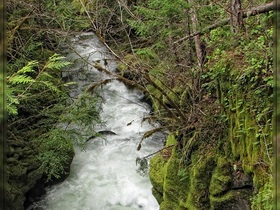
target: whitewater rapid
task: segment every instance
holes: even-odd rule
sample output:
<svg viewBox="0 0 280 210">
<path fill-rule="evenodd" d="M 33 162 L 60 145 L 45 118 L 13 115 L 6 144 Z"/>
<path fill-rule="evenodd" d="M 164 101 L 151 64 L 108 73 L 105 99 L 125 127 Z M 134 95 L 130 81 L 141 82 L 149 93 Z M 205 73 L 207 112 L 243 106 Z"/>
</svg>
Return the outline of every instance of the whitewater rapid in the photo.
<svg viewBox="0 0 280 210">
<path fill-rule="evenodd" d="M 116 135 L 106 135 L 102 137 L 95 138 L 87 142 L 84 149 L 77 147 L 75 149 L 75 156 L 72 163 L 69 177 L 63 182 L 47 189 L 47 193 L 41 201 L 33 205 L 34 209 L 61 210 L 158 210 L 159 206 L 152 194 L 150 181 L 148 176 L 144 176 L 137 172 L 136 158 L 145 156 L 159 150 L 162 145 L 162 139 L 161 135 L 156 135 L 145 140 L 140 151 L 137 151 L 137 146 L 143 135 L 147 131 L 155 127 L 150 124 L 141 120 L 150 114 L 150 107 L 146 103 L 142 102 L 143 94 L 136 90 L 129 89 L 121 82 L 115 80 L 102 87 L 99 92 L 103 99 L 102 106 L 101 119 L 107 123 L 95 127 L 96 130 L 108 130 L 116 133 Z M 92 83 L 108 77 L 96 71 L 90 64 L 97 61 L 105 68 L 111 71 L 116 70 L 117 64 L 109 53 L 93 34 L 88 33 L 76 37 L 73 41 L 73 46 L 74 52 L 68 56 L 75 59 L 75 64 L 72 70 L 72 80 L 77 82 L 76 88 L 71 92 L 72 96 L 78 95 L 85 87 Z M 89 64 L 83 62 L 82 60 L 86 60 Z"/>
</svg>

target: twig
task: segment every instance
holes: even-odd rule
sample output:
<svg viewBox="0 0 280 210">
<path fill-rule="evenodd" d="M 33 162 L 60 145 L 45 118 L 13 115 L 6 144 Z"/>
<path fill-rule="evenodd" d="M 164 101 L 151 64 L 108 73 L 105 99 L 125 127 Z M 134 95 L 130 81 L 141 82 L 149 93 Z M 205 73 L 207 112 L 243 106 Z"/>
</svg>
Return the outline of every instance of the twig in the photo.
<svg viewBox="0 0 280 210">
<path fill-rule="evenodd" d="M 174 144 L 169 146 L 168 146 L 161 149 L 155 152 L 143 157 L 143 159 L 146 159 L 164 150 L 175 146 L 178 144 Z"/>
</svg>

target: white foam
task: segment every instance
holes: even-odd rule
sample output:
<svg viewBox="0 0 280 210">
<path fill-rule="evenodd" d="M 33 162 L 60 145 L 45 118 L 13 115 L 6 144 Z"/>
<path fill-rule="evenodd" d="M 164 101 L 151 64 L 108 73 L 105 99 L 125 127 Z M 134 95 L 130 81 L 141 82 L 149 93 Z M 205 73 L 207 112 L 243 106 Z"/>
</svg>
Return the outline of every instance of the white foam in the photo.
<svg viewBox="0 0 280 210">
<path fill-rule="evenodd" d="M 140 98 L 143 94 L 138 91 L 127 89 L 121 82 L 115 81 L 105 86 L 102 90 L 102 94 L 105 99 L 102 109 L 101 118 L 107 121 L 105 126 L 99 128 L 114 131 L 118 135 L 107 135 L 103 141 L 102 138 L 95 138 L 87 143 L 86 152 L 76 147 L 76 154 L 72 163 L 70 176 L 64 182 L 49 189 L 45 199 L 36 204 L 48 210 L 133 210 L 137 209 L 148 210 L 158 210 L 159 207 L 151 191 L 152 186 L 147 176 L 144 177 L 137 173 L 136 158 L 144 156 L 159 149 L 160 142 L 155 143 L 151 140 L 147 140 L 141 151 L 136 151 L 136 147 L 144 132 L 148 131 L 152 126 L 145 122 L 141 122 L 142 118 L 148 115 L 150 110 L 148 106 L 140 102 Z M 89 40 L 77 41 L 80 45 L 76 46 L 77 50 L 82 52 L 83 56 L 93 59 L 99 59 L 106 54 L 103 47 L 97 49 L 96 45 L 97 39 L 94 37 Z M 113 63 L 112 66 L 117 65 Z"/>
</svg>

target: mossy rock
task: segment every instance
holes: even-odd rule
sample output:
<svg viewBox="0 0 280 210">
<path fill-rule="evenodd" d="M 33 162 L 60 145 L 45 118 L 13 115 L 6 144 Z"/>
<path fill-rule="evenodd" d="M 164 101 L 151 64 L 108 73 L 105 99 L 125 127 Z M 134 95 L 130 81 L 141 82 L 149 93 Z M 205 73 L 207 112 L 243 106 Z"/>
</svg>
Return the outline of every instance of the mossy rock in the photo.
<svg viewBox="0 0 280 210">
<path fill-rule="evenodd" d="M 191 155 L 194 156 L 199 156 L 201 157 L 197 160 L 196 159 L 198 158 L 193 158 L 191 159 L 197 161 L 192 161 L 192 167 L 189 168 L 190 176 L 190 188 L 186 197 L 187 198 L 185 204 L 185 206 L 191 209 L 195 209 L 199 210 L 203 209 L 207 210 L 210 206 L 209 191 L 210 182 L 212 174 L 213 169 L 216 167 L 216 157 L 212 155 L 200 154 L 196 150 L 196 154 Z"/>
<path fill-rule="evenodd" d="M 25 197 L 21 190 L 16 186 L 10 185 L 8 182 L 5 187 L 5 204 L 6 210 L 23 210 L 24 208 L 23 204 L 25 200 Z"/>
<path fill-rule="evenodd" d="M 164 191 L 163 196 L 163 201 L 160 207 L 161 210 L 165 210 L 174 209 L 174 210 L 185 209 L 185 207 L 180 205 L 181 201 L 183 201 L 185 197 L 185 196 L 188 192 L 189 188 L 188 174 L 179 174 L 179 172 L 182 168 L 181 164 L 181 160 L 178 155 L 180 154 L 176 151 L 176 147 L 173 147 L 170 158 L 168 160 L 165 167 L 165 178 L 163 186 Z M 168 143 L 172 144 L 176 142 L 174 136 L 169 136 L 168 141 Z M 169 207 L 172 206 L 172 208 Z"/>
<path fill-rule="evenodd" d="M 11 149 L 9 155 L 10 155 L 7 159 L 7 180 L 5 198 L 5 203 L 8 210 L 22 210 L 26 207 L 28 207 L 23 205 L 28 199 L 28 193 L 33 190 L 36 183 L 43 183 L 41 189 L 34 189 L 39 191 L 46 186 L 46 177 L 44 177 L 44 172 L 41 167 L 41 163 L 38 159 L 38 150 L 34 150 L 33 147 L 36 145 L 32 141 L 27 147 L 26 144 L 17 144 L 22 146 L 21 147 L 17 146 L 16 149 Z M 65 148 L 66 150 L 64 154 L 67 161 L 64 166 L 66 172 L 70 171 L 70 165 L 74 156 L 74 152 L 73 147 L 68 147 L 70 148 Z M 68 174 L 62 174 L 62 178 L 65 179 Z M 55 179 L 55 183 L 59 182 Z M 11 148 L 11 145 L 7 145 Z M 64 181 L 61 179 L 58 181 Z"/>
<path fill-rule="evenodd" d="M 210 194 L 214 196 L 221 194 L 226 191 L 230 189 L 231 179 L 232 181 L 231 172 L 232 174 L 232 169 L 231 165 L 227 159 L 223 157 L 219 157 L 217 163 L 217 165 L 213 172 L 211 179 L 209 190 Z"/>
<path fill-rule="evenodd" d="M 164 173 L 164 169 L 166 162 L 166 160 L 160 155 L 162 154 L 156 154 L 150 161 L 150 166 L 149 175 L 153 188 L 153 193 L 155 197 L 159 204 L 162 202 L 163 198 L 162 199 L 163 193 L 163 186 L 165 174 Z"/>
<path fill-rule="evenodd" d="M 173 202 L 169 200 L 165 199 L 160 205 L 160 210 L 172 210 L 170 209 L 175 210 L 181 210 L 181 209 L 177 202 Z"/>
<path fill-rule="evenodd" d="M 226 210 L 224 209 L 231 210 L 249 210 L 251 209 L 250 204 L 250 200 L 252 192 L 252 190 L 246 189 L 242 189 L 238 190 L 232 190 L 219 197 L 215 197 L 211 196 L 211 210 Z"/>
<path fill-rule="evenodd" d="M 152 193 L 153 195 L 156 199 L 159 205 L 160 204 L 163 202 L 163 196 L 162 192 L 157 191 L 155 187 L 152 188 Z"/>
<path fill-rule="evenodd" d="M 171 156 L 167 162 L 165 170 L 166 178 L 164 182 L 164 189 L 165 197 L 171 200 L 176 201 L 181 198 L 181 193 L 183 189 L 182 181 L 178 175 L 178 173 L 180 165 L 180 160 L 177 155 L 176 150 L 176 148 L 173 148 L 171 155 Z"/>
<path fill-rule="evenodd" d="M 234 193 L 231 191 L 229 191 L 229 192 L 220 197 L 210 196 L 211 204 L 211 210 L 224 210 L 226 205 L 230 205 L 228 204 L 231 203 L 234 198 Z"/>
</svg>

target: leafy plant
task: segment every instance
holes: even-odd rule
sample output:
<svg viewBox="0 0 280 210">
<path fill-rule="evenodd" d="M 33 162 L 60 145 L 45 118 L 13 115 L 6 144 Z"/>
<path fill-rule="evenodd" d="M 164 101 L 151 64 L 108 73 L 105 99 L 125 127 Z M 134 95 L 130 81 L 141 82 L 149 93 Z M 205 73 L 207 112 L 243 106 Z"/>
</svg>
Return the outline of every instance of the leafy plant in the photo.
<svg viewBox="0 0 280 210">
<path fill-rule="evenodd" d="M 63 60 L 66 58 L 57 54 L 53 54 L 41 69 L 37 70 L 39 67 L 38 61 L 32 61 L 22 68 L 15 73 L 7 77 L 7 90 L 6 94 L 7 100 L 7 111 L 9 115 L 18 115 L 18 107 L 21 101 L 28 101 L 28 97 L 35 97 L 29 95 L 32 93 L 37 94 L 33 92 L 35 88 L 37 93 L 43 89 L 44 92 L 49 91 L 55 94 L 59 94 L 61 90 L 57 86 L 57 80 L 47 71 L 58 71 L 67 66 L 71 64 L 70 62 Z"/>
<path fill-rule="evenodd" d="M 257 210 L 272 210 L 273 208 L 273 203 L 274 205 L 273 198 L 273 184 L 271 178 L 270 181 L 269 181 L 264 185 L 262 189 L 260 189 L 257 195 L 253 197 L 252 202 L 252 209 Z"/>
<path fill-rule="evenodd" d="M 81 95 L 65 108 L 65 104 L 59 103 L 47 112 L 45 114 L 51 118 L 54 118 L 55 114 L 58 113 L 58 118 L 50 131 L 35 140 L 39 146 L 40 152 L 37 159 L 42 163 L 41 168 L 47 175 L 48 179 L 59 178 L 65 171 L 65 166 L 71 164 L 71 157 L 74 157 L 73 145 L 77 145 L 82 148 L 83 148 L 89 136 L 91 137 L 99 135 L 94 130 L 94 126 L 101 123 L 99 115 L 100 110 L 96 108 L 98 100 L 89 93 L 81 93 Z"/>
</svg>

